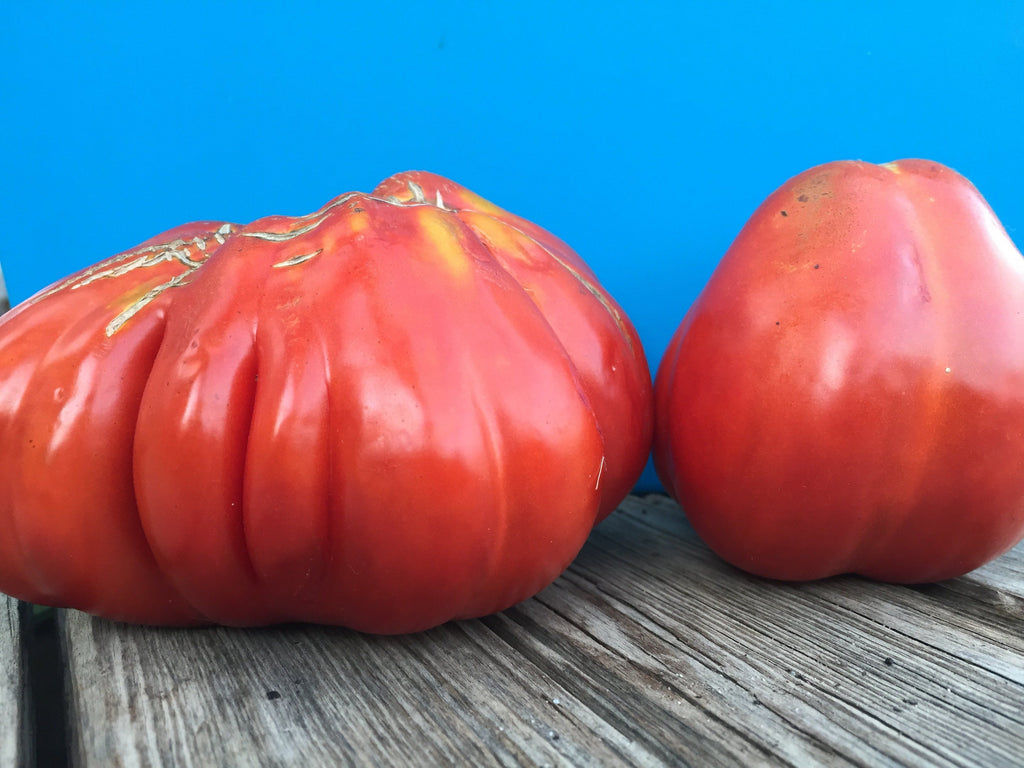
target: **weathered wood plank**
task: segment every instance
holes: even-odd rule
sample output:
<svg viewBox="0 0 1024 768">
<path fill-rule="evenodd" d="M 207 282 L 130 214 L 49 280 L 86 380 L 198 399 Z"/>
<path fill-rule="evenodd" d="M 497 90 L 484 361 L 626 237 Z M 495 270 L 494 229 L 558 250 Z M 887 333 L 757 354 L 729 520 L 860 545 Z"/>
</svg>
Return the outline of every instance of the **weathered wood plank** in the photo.
<svg viewBox="0 0 1024 768">
<path fill-rule="evenodd" d="M 218 764 L 389 765 L 426 764 L 520 765 L 1018 765 L 1024 750 L 1024 626 L 1015 552 L 1002 564 L 945 584 L 913 589 L 848 577 L 794 586 L 756 579 L 725 565 L 697 539 L 674 503 L 664 497 L 631 498 L 595 532 L 571 570 L 541 595 L 495 617 L 449 625 L 420 635 L 385 639 L 324 627 L 290 626 L 258 630 L 162 630 L 114 624 L 72 612 L 65 614 L 62 631 L 69 661 L 74 755 L 82 765 L 196 765 Z"/>
<path fill-rule="evenodd" d="M 554 680 L 525 668 L 479 621 L 455 624 L 414 637 L 376 638 L 324 627 L 285 627 L 254 631 L 225 630 L 167 631 L 121 626 L 69 613 L 65 628 L 72 668 L 73 751 L 82 765 L 143 765 L 196 766 L 230 764 L 294 765 L 382 765 L 445 764 L 454 758 L 477 765 L 582 763 L 591 757 L 611 764 L 632 751 L 626 739 L 580 708 Z"/>
<path fill-rule="evenodd" d="M 24 731 L 26 721 L 25 716 L 26 696 L 25 687 L 27 674 L 22 649 L 22 625 L 17 601 L 0 593 L 0 649 L 0 766 L 21 766 L 26 758 L 27 735 Z"/>
<path fill-rule="evenodd" d="M 717 559 L 694 536 L 674 504 L 665 498 L 629 499 L 623 511 L 598 530 L 566 579 L 585 578 L 612 608 L 578 608 L 578 601 L 564 602 L 561 613 L 576 605 L 576 622 L 603 620 L 618 606 L 628 606 L 636 623 L 649 628 L 637 641 L 636 660 L 658 656 L 649 652 L 652 634 L 667 638 L 661 657 L 677 663 L 698 650 L 697 661 L 706 668 L 718 665 L 733 691 L 719 683 L 723 709 L 751 700 L 803 728 L 809 741 L 829 745 L 841 755 L 873 764 L 1016 765 L 1024 751 L 1024 618 L 1018 610 L 980 611 L 970 622 L 959 615 L 973 604 L 957 592 L 908 589 L 847 576 L 811 584 L 789 585 L 748 577 Z M 735 727 L 748 739 L 757 739 L 753 729 L 771 718 L 741 713 Z M 612 620 L 613 626 L 630 627 L 629 621 Z M 692 676 L 687 668 L 668 670 Z"/>
</svg>

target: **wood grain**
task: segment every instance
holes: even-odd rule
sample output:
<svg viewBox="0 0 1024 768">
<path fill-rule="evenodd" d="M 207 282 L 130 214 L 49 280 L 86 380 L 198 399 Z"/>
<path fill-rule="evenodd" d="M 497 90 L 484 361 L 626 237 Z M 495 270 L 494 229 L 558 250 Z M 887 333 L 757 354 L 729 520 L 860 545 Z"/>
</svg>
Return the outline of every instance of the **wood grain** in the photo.
<svg viewBox="0 0 1024 768">
<path fill-rule="evenodd" d="M 62 630 L 70 672 L 73 754 L 82 765 L 507 765 L 852 765 L 1019 766 L 1024 752 L 1024 546 L 964 579 L 910 589 L 847 576 L 801 586 L 767 581 L 743 574 L 720 561 L 695 537 L 676 505 L 664 496 L 632 497 L 593 534 L 571 570 L 540 595 L 494 617 L 449 625 L 415 636 L 381 638 L 325 627 L 288 626 L 256 630 L 164 630 L 115 624 L 73 612 L 64 614 Z"/>
<path fill-rule="evenodd" d="M 22 653 L 21 622 L 17 601 L 0 593 L 0 649 L 0 766 L 21 766 L 25 760 L 26 734 L 24 730 L 25 688 L 26 672 Z"/>
</svg>

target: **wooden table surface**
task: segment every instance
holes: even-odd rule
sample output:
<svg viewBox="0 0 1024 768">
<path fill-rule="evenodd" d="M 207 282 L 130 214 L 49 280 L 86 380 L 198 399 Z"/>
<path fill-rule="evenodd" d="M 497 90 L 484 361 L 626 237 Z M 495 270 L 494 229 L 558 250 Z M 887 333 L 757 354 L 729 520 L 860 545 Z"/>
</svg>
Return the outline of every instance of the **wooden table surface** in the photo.
<svg viewBox="0 0 1024 768">
<path fill-rule="evenodd" d="M 697 765 L 1024 766 L 1024 545 L 967 577 L 932 585 L 905 588 L 847 576 L 801 585 L 770 582 L 743 574 L 716 559 L 696 537 L 677 506 L 664 496 L 632 497 L 595 531 L 571 569 L 541 595 L 494 617 L 450 624 L 419 635 L 377 638 L 335 628 L 293 625 L 255 630 L 167 630 L 120 625 L 71 611 L 57 613 L 57 651 L 36 654 L 35 665 L 63 671 L 64 682 L 36 683 L 40 670 L 25 674 L 21 660 L 23 646 L 39 642 L 39 630 L 7 600 L 0 652 L 0 765 L 11 765 L 56 754 L 85 766 L 372 765 Z M 61 684 L 67 687 L 67 713 L 39 708 L 40 693 L 60 701 Z M 23 708 L 25 680 L 37 686 L 35 707 Z M 30 712 L 38 712 L 32 738 L 24 738 Z M 69 754 L 59 752 L 66 730 Z"/>
</svg>

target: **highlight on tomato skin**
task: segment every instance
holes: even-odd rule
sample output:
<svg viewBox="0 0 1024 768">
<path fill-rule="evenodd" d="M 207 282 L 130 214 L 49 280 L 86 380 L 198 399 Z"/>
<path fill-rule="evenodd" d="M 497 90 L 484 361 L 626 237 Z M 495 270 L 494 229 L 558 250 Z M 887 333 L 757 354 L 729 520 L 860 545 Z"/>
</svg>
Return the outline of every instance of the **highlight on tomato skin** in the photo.
<svg viewBox="0 0 1024 768">
<path fill-rule="evenodd" d="M 344 194 L 306 217 L 270 216 L 247 225 L 210 221 L 179 226 L 45 289 L 0 319 L 0 589 L 27 602 L 76 608 L 114 619 L 143 623 L 255 625 L 291 621 L 331 623 L 375 633 L 408 632 L 504 609 L 538 592 L 569 566 L 595 523 L 611 512 L 637 481 L 649 454 L 653 417 L 652 384 L 640 340 L 628 318 L 578 255 L 554 236 L 438 175 L 411 171 L 387 179 L 373 192 Z"/>
<path fill-rule="evenodd" d="M 920 159 L 878 165 L 851 161 L 828 163 L 797 175 L 771 194 L 750 218 L 683 319 L 659 365 L 655 386 L 656 423 L 653 454 L 659 476 L 704 541 L 726 561 L 757 575 L 783 580 L 809 580 L 849 572 L 891 582 L 927 582 L 955 577 L 975 569 L 1013 547 L 1024 535 L 1024 359 L 1019 350 L 1024 331 L 1024 259 L 983 198 L 967 179 L 941 164 Z"/>
</svg>

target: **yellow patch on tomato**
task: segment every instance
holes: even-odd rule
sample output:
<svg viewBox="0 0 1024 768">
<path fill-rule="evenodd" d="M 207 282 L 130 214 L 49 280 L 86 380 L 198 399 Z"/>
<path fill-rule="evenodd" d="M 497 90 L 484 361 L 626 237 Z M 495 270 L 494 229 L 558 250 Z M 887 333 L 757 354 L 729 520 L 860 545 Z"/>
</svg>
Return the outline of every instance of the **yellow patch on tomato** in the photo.
<svg viewBox="0 0 1024 768">
<path fill-rule="evenodd" d="M 415 209 L 423 233 L 432 250 L 432 254 L 447 271 L 460 280 L 468 280 L 472 267 L 472 258 L 466 251 L 453 214 L 424 206 Z"/>
<path fill-rule="evenodd" d="M 348 215 L 344 218 L 345 224 L 352 237 L 361 234 L 369 227 L 370 221 L 370 216 L 366 213 L 365 209 L 357 204 L 355 204 L 347 211 Z"/>
</svg>

